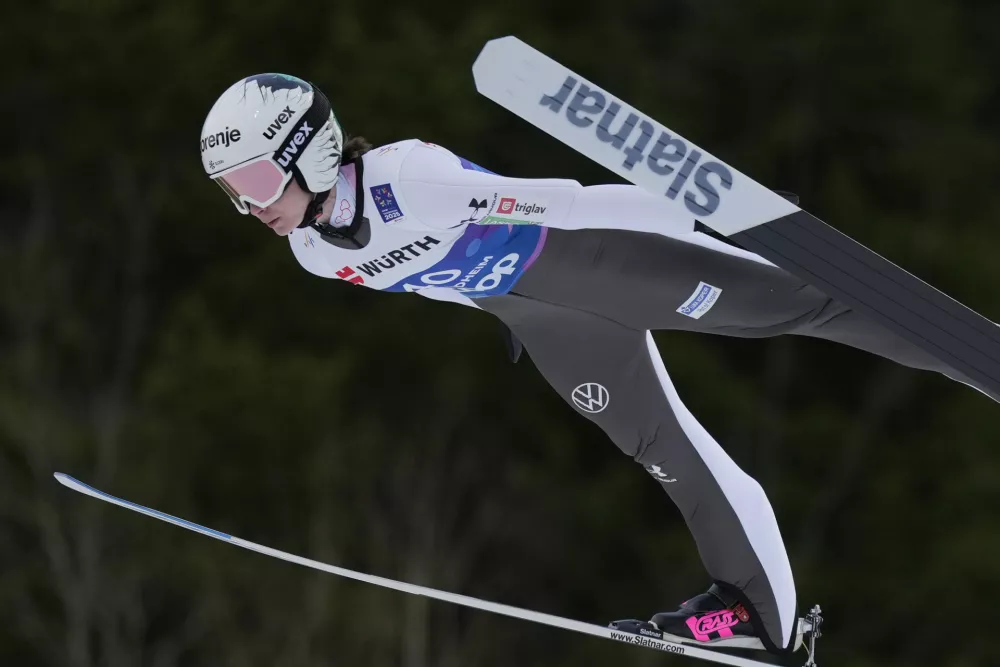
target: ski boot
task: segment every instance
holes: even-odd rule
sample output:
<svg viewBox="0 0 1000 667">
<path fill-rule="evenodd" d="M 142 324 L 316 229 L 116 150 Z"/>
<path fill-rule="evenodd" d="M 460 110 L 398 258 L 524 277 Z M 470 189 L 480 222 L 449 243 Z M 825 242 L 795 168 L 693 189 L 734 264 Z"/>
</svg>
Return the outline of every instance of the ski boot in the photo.
<svg viewBox="0 0 1000 667">
<path fill-rule="evenodd" d="M 762 641 L 755 631 L 749 614 L 743 604 L 714 584 L 708 591 L 683 603 L 677 611 L 656 614 L 649 622 L 632 619 L 616 621 L 609 624 L 610 629 L 656 640 L 700 646 L 707 649 L 723 648 L 758 649 L 785 655 L 788 650 L 774 650 L 773 644 Z M 796 651 L 805 644 L 807 657 L 804 667 L 816 667 L 816 641 L 821 635 L 822 616 L 820 607 L 816 604 L 805 617 L 797 620 L 791 651 Z"/>
<path fill-rule="evenodd" d="M 647 622 L 635 620 L 626 620 L 611 622 L 610 627 L 623 631 L 649 636 L 661 635 L 665 640 L 716 648 L 765 649 L 765 645 L 758 636 L 745 607 L 733 597 L 728 595 L 715 583 L 709 590 L 686 601 L 674 612 L 657 613 Z"/>
</svg>

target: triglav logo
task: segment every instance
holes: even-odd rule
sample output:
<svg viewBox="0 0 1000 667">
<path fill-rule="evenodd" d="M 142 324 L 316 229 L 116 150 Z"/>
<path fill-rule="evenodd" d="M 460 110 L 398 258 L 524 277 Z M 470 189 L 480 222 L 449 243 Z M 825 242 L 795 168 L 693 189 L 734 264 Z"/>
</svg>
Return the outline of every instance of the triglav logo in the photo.
<svg viewBox="0 0 1000 667">
<path fill-rule="evenodd" d="M 586 412 L 594 414 L 601 412 L 608 406 L 610 399 L 608 390 L 602 385 L 595 383 L 586 383 L 580 385 L 573 390 L 572 395 L 572 400 L 577 407 Z"/>
<path fill-rule="evenodd" d="M 308 123 L 303 122 L 300 129 L 293 135 L 278 160 L 282 167 L 287 167 L 291 162 L 294 155 L 298 153 L 299 149 L 308 139 L 313 129 Z"/>
<path fill-rule="evenodd" d="M 231 129 L 227 126 L 223 131 L 201 138 L 201 152 L 203 153 L 209 148 L 213 148 L 219 146 L 229 147 L 231 143 L 235 143 L 239 141 L 241 137 L 240 129 Z"/>
<path fill-rule="evenodd" d="M 520 202 L 514 197 L 500 197 L 499 201 L 494 208 L 492 204 L 490 210 L 486 216 L 476 223 L 483 225 L 537 225 L 542 224 L 547 207 L 544 201 L 537 201 L 528 203 Z"/>
<path fill-rule="evenodd" d="M 630 171 L 645 160 L 646 168 L 660 176 L 672 176 L 664 194 L 673 201 L 688 184 L 693 174 L 693 180 L 684 195 L 684 206 L 695 215 L 706 217 L 716 212 L 721 200 L 718 188 L 731 190 L 733 182 L 733 173 L 724 165 L 713 160 L 698 164 L 704 156 L 699 150 L 690 149 L 685 141 L 662 130 L 646 155 L 646 150 L 654 138 L 655 124 L 631 111 L 613 133 L 611 126 L 624 105 L 605 92 L 578 81 L 574 76 L 567 76 L 559 90 L 552 95 L 544 95 L 538 103 L 557 114 L 565 108 L 565 119 L 577 128 L 587 128 L 593 125 L 598 140 L 624 153 L 623 167 Z M 630 146 L 626 145 L 638 126 L 639 133 Z M 718 181 L 712 184 L 711 177 Z"/>
<path fill-rule="evenodd" d="M 265 138 L 269 140 L 274 138 L 279 130 L 297 113 L 289 107 L 291 106 L 286 106 L 278 115 L 267 127 L 267 128 L 262 134 Z"/>
<path fill-rule="evenodd" d="M 517 199 L 506 197 L 501 199 L 498 209 L 498 213 L 508 215 L 517 212 L 527 216 L 534 214 L 544 214 L 546 207 L 531 203 L 517 203 Z"/>
</svg>

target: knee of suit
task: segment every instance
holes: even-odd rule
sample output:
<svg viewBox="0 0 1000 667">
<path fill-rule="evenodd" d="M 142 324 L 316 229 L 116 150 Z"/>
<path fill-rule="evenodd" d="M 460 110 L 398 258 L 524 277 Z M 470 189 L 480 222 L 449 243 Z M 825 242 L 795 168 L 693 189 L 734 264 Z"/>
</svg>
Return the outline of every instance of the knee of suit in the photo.
<svg viewBox="0 0 1000 667">
<path fill-rule="evenodd" d="M 656 480 L 662 483 L 669 483 L 677 481 L 672 472 L 664 446 L 654 438 L 642 442 L 632 458 L 638 463 Z"/>
<path fill-rule="evenodd" d="M 645 462 L 657 463 L 666 457 L 665 444 L 658 440 L 656 429 L 647 429 L 626 420 L 619 420 L 597 419 L 592 415 L 586 415 L 590 420 L 599 426 L 624 454 L 645 465 Z"/>
<path fill-rule="evenodd" d="M 685 449 L 690 446 L 690 442 L 679 425 L 669 420 L 664 420 L 662 413 L 638 414 L 630 410 L 631 414 L 620 414 L 614 417 L 610 415 L 587 415 L 590 419 L 598 425 L 619 448 L 622 452 L 645 467 L 652 465 L 658 465 L 671 458 L 675 458 L 679 454 L 678 447 Z"/>
<path fill-rule="evenodd" d="M 664 466 L 668 458 L 667 448 L 665 443 L 657 438 L 654 432 L 651 437 L 645 437 L 640 434 L 639 444 L 632 458 L 649 471 L 653 467 Z"/>
</svg>

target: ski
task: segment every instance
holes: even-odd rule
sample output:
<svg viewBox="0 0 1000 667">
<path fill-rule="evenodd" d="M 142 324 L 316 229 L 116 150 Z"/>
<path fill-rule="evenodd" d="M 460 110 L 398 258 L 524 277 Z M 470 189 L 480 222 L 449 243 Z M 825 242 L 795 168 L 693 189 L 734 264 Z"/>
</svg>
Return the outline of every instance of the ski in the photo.
<svg viewBox="0 0 1000 667">
<path fill-rule="evenodd" d="M 625 179 L 660 197 L 671 210 L 759 255 L 887 327 L 961 373 L 1000 395 L 1000 327 L 865 247 L 621 100 L 515 37 L 509 36 L 488 41 L 473 64 L 474 83 L 481 94 Z"/>
<path fill-rule="evenodd" d="M 633 645 L 737 667 L 772 667 L 772 663 L 743 658 L 664 639 L 661 633 L 644 628 L 629 632 L 587 623 L 544 613 L 515 607 L 363 573 L 320 562 L 251 542 L 111 495 L 88 485 L 66 474 L 57 472 L 53 475 L 64 486 L 83 494 L 251 551 L 316 570 L 397 591 L 431 598 L 445 602 Z M 806 667 L 815 667 L 815 638 L 819 636 L 821 619 L 817 606 L 808 617 L 799 621 L 799 640 L 805 633 L 810 635 Z"/>
</svg>

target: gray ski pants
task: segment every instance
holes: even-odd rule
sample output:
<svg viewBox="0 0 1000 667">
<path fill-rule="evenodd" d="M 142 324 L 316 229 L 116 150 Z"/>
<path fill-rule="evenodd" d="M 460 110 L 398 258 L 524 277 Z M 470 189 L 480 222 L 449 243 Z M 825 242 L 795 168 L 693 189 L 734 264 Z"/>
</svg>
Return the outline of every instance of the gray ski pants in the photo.
<svg viewBox="0 0 1000 667">
<path fill-rule="evenodd" d="M 651 337 L 649 330 L 684 330 L 742 337 L 765 337 L 787 334 L 817 337 L 849 345 L 915 368 L 935 370 L 973 385 L 933 357 L 790 274 L 707 236 L 694 235 L 709 247 L 653 234 L 619 230 L 550 230 L 543 252 L 507 295 L 478 299 L 476 304 L 499 317 L 521 341 L 543 376 L 571 407 L 604 430 L 622 451 L 635 459 L 654 477 L 681 511 L 710 577 L 747 603 L 759 632 L 772 648 L 785 648 L 791 640 L 797 614 L 791 569 L 772 509 L 760 485 L 743 472 L 684 407 L 671 383 Z M 684 304 L 692 315 L 677 312 Z"/>
</svg>

